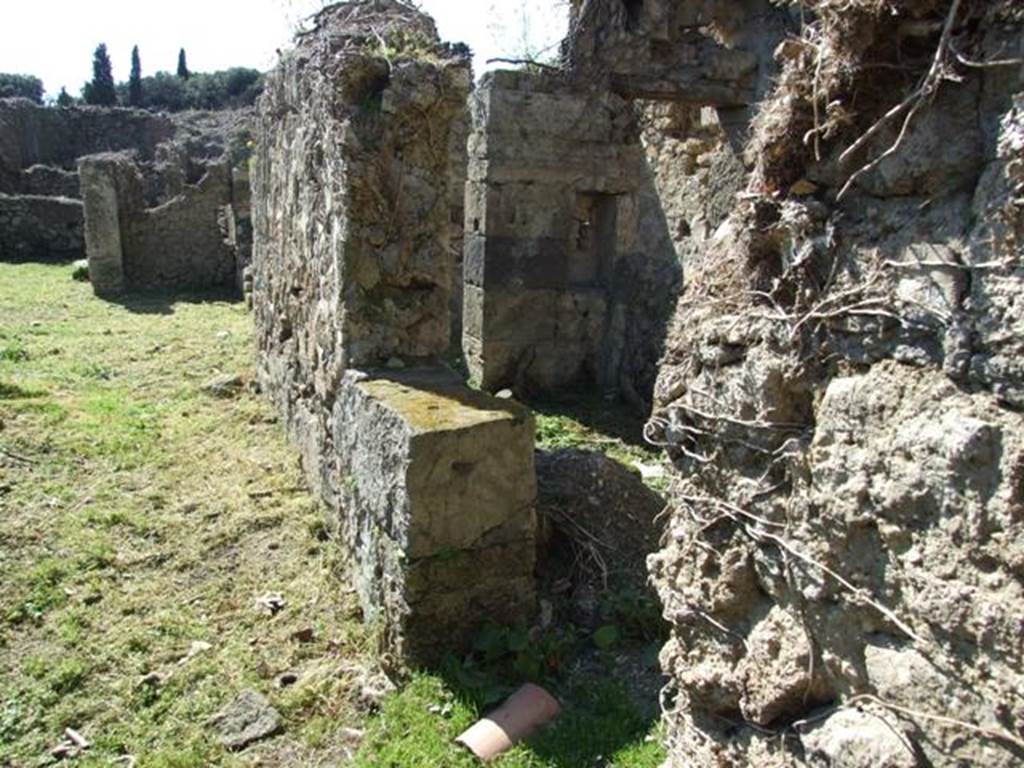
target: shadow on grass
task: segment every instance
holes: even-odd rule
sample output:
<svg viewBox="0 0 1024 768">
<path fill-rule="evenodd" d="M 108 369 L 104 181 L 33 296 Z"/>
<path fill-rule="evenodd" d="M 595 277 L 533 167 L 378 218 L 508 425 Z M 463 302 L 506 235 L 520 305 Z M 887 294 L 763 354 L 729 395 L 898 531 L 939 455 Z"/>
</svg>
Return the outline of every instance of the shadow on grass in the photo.
<svg viewBox="0 0 1024 768">
<path fill-rule="evenodd" d="M 0 380 L 0 400 L 35 399 L 45 396 L 47 392 L 40 390 L 27 389 L 11 383 Z"/>
<path fill-rule="evenodd" d="M 650 446 L 644 441 L 643 434 L 646 417 L 630 407 L 622 401 L 608 399 L 595 392 L 579 392 L 563 397 L 532 398 L 526 401 L 527 405 L 538 413 L 553 417 L 567 417 L 576 421 L 596 433 L 617 439 L 630 446 L 650 450 Z"/>
<path fill-rule="evenodd" d="M 243 300 L 241 296 L 234 288 L 221 287 L 219 288 L 167 290 L 129 291 L 122 294 L 101 296 L 102 300 L 120 306 L 134 314 L 159 315 L 172 315 L 175 311 L 175 306 L 180 304 L 239 303 Z"/>
</svg>

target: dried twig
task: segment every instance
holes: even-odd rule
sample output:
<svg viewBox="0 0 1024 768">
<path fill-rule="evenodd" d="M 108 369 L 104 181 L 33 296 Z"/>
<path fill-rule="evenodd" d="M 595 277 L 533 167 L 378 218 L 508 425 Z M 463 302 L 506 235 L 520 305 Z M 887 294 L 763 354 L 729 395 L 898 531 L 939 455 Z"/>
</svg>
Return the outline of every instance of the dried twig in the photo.
<svg viewBox="0 0 1024 768">
<path fill-rule="evenodd" d="M 954 718 L 924 712 L 897 705 L 870 694 L 862 694 L 852 698 L 847 702 L 847 706 L 854 706 L 860 703 L 867 702 L 872 703 L 908 717 L 927 720 L 966 730 L 985 737 L 1013 745 L 1020 749 L 1024 750 L 1024 740 L 1003 729 L 988 728 Z"/>
<path fill-rule="evenodd" d="M 33 465 L 38 464 L 38 461 L 13 452 L 3 448 L 0 448 L 0 454 L 12 460 L 25 464 Z"/>
<path fill-rule="evenodd" d="M 876 168 L 887 158 L 895 154 L 903 143 L 913 119 L 929 98 L 933 97 L 944 78 L 944 66 L 946 54 L 949 49 L 952 32 L 961 4 L 961 0 L 954 0 L 943 26 L 941 37 L 930 67 L 921 84 L 914 92 L 880 119 L 856 142 L 839 157 L 841 163 L 850 157 L 858 149 L 863 146 L 887 124 L 905 111 L 908 111 L 896 140 L 885 152 L 859 169 L 850 176 L 837 196 L 837 200 L 842 200 L 851 187 L 864 175 Z"/>
<path fill-rule="evenodd" d="M 515 65 L 523 65 L 537 67 L 548 71 L 557 72 L 562 72 L 560 67 L 542 63 L 532 59 L 500 58 L 492 58 L 487 60 L 486 64 L 499 63 L 503 63 Z"/>
</svg>

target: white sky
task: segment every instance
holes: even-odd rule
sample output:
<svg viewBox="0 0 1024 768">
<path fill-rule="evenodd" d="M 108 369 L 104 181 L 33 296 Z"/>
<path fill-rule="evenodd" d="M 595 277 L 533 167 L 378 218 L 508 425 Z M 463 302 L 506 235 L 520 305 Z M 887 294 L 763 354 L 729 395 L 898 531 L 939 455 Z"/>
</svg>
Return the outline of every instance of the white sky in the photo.
<svg viewBox="0 0 1024 768">
<path fill-rule="evenodd" d="M 326 4 L 321 0 L 85 0 L 0 0 L 0 72 L 36 75 L 42 79 L 49 99 L 55 97 L 62 86 L 77 97 L 83 83 L 90 78 L 93 49 L 102 41 L 108 45 L 116 81 L 128 80 L 131 46 L 139 44 L 143 75 L 176 70 L 178 49 L 185 47 L 191 71 L 211 71 L 242 65 L 266 71 L 275 64 L 277 48 L 288 48 L 296 21 Z M 484 71 L 487 58 L 522 56 L 525 37 L 528 48 L 535 52 L 555 45 L 565 35 L 564 6 L 552 0 L 420 0 L 421 7 L 436 19 L 442 40 L 467 42 L 474 51 L 476 72 Z"/>
</svg>

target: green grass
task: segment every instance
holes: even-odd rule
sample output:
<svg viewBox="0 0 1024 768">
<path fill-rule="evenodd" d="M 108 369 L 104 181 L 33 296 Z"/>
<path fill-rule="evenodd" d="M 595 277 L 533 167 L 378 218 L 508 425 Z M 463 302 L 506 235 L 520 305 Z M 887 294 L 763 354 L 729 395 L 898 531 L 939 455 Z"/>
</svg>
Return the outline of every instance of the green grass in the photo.
<svg viewBox="0 0 1024 768">
<path fill-rule="evenodd" d="M 68 266 L 0 264 L 0 627 L 0 765 L 24 766 L 44 763 L 69 726 L 84 734 L 93 746 L 74 761 L 78 766 L 107 766 L 131 756 L 140 768 L 267 765 L 294 766 L 340 765 L 353 747 L 351 728 L 367 733 L 355 759 L 359 766 L 460 766 L 473 764 L 451 739 L 485 710 L 488 702 L 442 671 L 417 675 L 373 715 L 359 702 L 359 669 L 371 663 L 370 643 L 337 562 L 337 546 L 323 536 L 322 509 L 303 489 L 296 458 L 270 408 L 248 390 L 230 401 L 204 396 L 200 385 L 223 372 L 252 376 L 251 316 L 240 305 L 214 296 L 154 296 L 110 303 L 94 298 L 89 285 L 73 281 Z M 505 768 L 613 765 L 625 768 L 655 768 L 664 758 L 652 716 L 642 716 L 621 686 L 595 675 L 559 677 L 567 711 L 557 724 L 495 764 Z M 206 721 L 246 688 L 264 692 L 285 718 L 285 734 L 236 755 L 221 748 Z M 255 609 L 255 599 L 269 591 L 283 594 L 287 608 L 272 618 Z M 294 685 L 281 689 L 275 682 L 286 671 L 299 677 Z M 296 642 L 296 631 L 314 628 L 313 642 Z M 500 680 L 506 686 L 520 682 L 514 674 Z"/>
<path fill-rule="evenodd" d="M 651 731 L 650 723 L 638 715 L 632 702 L 617 684 L 590 681 L 585 687 L 571 692 L 572 704 L 555 723 L 492 764 L 506 768 L 580 768 L 592 766 L 615 766 L 619 768 L 656 768 L 666 759 L 656 731 Z M 364 748 L 355 762 L 356 768 L 395 768 L 418 767 L 471 768 L 480 764 L 468 752 L 452 742 L 480 716 L 480 707 L 458 696 L 436 676 L 422 675 L 414 678 L 403 692 L 389 698 L 371 725 Z"/>
<path fill-rule="evenodd" d="M 295 697 L 311 678 L 342 680 L 341 668 L 365 660 L 367 642 L 334 564 L 335 547 L 319 538 L 321 509 L 301 488 L 295 457 L 268 407 L 253 394 L 226 401 L 203 396 L 200 385 L 222 372 L 252 375 L 251 318 L 240 305 L 206 295 L 180 300 L 157 296 L 117 304 L 96 300 L 87 284 L 72 282 L 69 267 L 0 264 L 0 541 L 0 765 L 35 765 L 59 743 L 66 726 L 82 732 L 94 745 L 76 764 L 103 766 L 130 754 L 140 766 L 249 765 L 256 755 L 294 755 L 292 765 L 312 764 L 344 742 L 343 729 L 365 723 L 350 686 L 320 686 L 318 696 Z M 287 735 L 242 755 L 227 754 L 204 723 L 246 687 L 266 692 L 286 716 Z M 288 608 L 272 619 L 255 610 L 254 599 L 271 590 L 285 595 Z M 274 678 L 288 670 L 300 676 L 296 689 L 277 690 Z M 302 646 L 291 639 L 297 629 L 316 626 L 315 642 Z M 195 641 L 209 643 L 210 650 L 187 658 Z M 159 683 L 142 684 L 152 674 Z"/>
<path fill-rule="evenodd" d="M 645 477 L 645 482 L 657 492 L 667 491 L 668 476 L 666 461 L 662 451 L 647 444 L 643 439 L 644 420 L 630 413 L 625 405 L 608 402 L 597 394 L 585 393 L 570 401 L 562 400 L 557 401 L 545 400 L 528 403 L 535 411 L 538 447 L 551 450 L 569 448 L 602 452 L 628 467 L 636 469 L 661 470 L 656 477 Z"/>
</svg>

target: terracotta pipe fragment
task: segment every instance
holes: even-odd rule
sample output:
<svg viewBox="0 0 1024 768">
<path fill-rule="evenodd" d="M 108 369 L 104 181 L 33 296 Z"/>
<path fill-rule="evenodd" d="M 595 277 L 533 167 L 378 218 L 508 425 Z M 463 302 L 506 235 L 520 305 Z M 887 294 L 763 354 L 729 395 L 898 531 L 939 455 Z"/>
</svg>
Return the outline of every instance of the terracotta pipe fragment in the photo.
<svg viewBox="0 0 1024 768">
<path fill-rule="evenodd" d="M 499 707 L 476 723 L 455 740 L 466 747 L 481 761 L 488 762 L 501 755 L 539 728 L 554 720 L 562 711 L 558 701 L 541 687 L 533 684 L 525 684 L 514 693 Z"/>
</svg>

